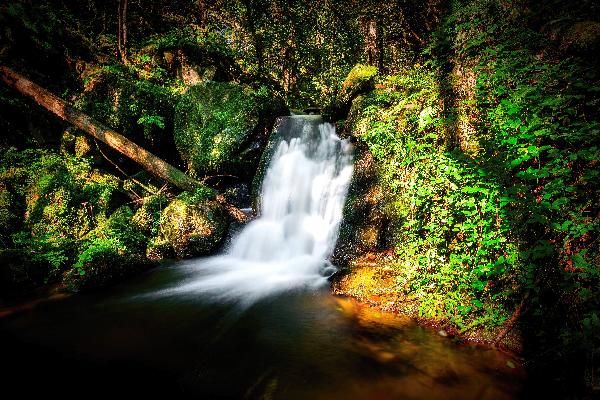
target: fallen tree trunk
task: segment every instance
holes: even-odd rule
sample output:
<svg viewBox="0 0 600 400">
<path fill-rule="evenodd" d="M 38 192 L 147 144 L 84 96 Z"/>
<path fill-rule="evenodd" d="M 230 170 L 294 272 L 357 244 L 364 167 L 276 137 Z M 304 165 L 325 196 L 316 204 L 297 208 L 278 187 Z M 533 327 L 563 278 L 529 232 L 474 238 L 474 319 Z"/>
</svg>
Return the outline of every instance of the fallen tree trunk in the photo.
<svg viewBox="0 0 600 400">
<path fill-rule="evenodd" d="M 32 99 L 41 106 L 116 150 L 139 164 L 150 173 L 183 190 L 193 190 L 202 184 L 123 136 L 100 123 L 38 85 L 19 74 L 4 66 L 0 66 L 0 81 L 24 95 Z"/>
</svg>

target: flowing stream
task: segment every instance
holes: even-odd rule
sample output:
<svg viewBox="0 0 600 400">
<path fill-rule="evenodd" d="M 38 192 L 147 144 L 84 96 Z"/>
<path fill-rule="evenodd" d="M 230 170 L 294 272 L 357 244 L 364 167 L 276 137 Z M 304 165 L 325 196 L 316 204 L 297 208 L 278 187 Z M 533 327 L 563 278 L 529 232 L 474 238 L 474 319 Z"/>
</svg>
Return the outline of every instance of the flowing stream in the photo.
<svg viewBox="0 0 600 400">
<path fill-rule="evenodd" d="M 352 171 L 352 148 L 336 136 L 334 128 L 315 117 L 293 117 L 282 120 L 262 188 L 260 216 L 242 228 L 222 255 L 176 263 L 156 269 L 109 290 L 34 303 L 0 319 L 0 352 L 5 368 L 0 377 L 4 393 L 18 393 L 20 397 L 56 395 L 65 398 L 110 397 L 155 398 L 258 399 L 517 399 L 524 376 L 517 360 L 495 350 L 463 345 L 432 330 L 424 329 L 408 319 L 374 310 L 350 300 L 330 295 L 326 282 L 335 269 L 327 260 L 336 242 L 342 209 Z"/>
</svg>

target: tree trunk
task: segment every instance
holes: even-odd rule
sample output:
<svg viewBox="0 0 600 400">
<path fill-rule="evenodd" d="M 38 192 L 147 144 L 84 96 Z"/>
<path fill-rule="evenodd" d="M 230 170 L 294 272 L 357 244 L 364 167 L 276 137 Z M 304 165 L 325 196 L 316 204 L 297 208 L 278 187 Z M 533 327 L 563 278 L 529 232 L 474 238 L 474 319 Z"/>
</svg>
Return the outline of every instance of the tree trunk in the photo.
<svg viewBox="0 0 600 400">
<path fill-rule="evenodd" d="M 66 102 L 19 74 L 4 66 L 0 66 L 0 80 L 10 87 L 18 91 L 61 118 L 70 123 L 138 163 L 149 172 L 183 190 L 193 190 L 202 184 L 179 170 L 118 133 L 101 124 L 82 112 L 74 108 Z"/>
<path fill-rule="evenodd" d="M 127 10 L 128 0 L 119 0 L 118 11 L 118 52 L 123 64 L 127 65 L 129 62 L 127 56 Z"/>
<path fill-rule="evenodd" d="M 364 49 L 368 65 L 378 66 L 379 62 L 379 48 L 378 44 L 377 23 L 375 19 L 371 18 L 363 22 L 362 27 L 364 38 Z"/>
</svg>

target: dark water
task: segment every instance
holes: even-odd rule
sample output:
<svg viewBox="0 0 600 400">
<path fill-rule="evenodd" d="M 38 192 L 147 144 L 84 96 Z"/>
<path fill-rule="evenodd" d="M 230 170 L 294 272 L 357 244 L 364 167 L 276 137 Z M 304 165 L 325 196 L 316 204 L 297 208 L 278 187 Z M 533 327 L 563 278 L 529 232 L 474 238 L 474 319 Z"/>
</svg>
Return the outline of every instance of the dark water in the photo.
<svg viewBox="0 0 600 400">
<path fill-rule="evenodd" d="M 2 392 L 16 391 L 20 397 L 37 394 L 58 395 L 63 398 L 112 396 L 159 397 L 279 399 L 517 399 L 523 377 L 517 362 L 506 355 L 492 350 L 458 344 L 434 331 L 421 328 L 408 320 L 367 308 L 347 299 L 334 298 L 326 289 L 279 294 L 249 305 L 214 302 L 198 293 L 159 294 L 161 290 L 187 278 L 185 269 L 176 264 L 170 267 L 162 267 L 109 292 L 81 295 L 44 302 L 24 311 L 0 319 L 0 341 L 3 369 L 1 374 Z"/>
</svg>

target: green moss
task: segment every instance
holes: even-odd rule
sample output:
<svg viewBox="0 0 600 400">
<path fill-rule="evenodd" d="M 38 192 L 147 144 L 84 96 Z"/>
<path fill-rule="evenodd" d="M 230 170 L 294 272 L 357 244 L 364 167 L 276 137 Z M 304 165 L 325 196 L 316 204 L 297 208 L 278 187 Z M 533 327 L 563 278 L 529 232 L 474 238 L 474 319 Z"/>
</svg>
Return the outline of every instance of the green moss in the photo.
<svg viewBox="0 0 600 400">
<path fill-rule="evenodd" d="M 262 148 L 266 141 L 268 132 L 276 116 L 287 112 L 280 101 L 278 101 L 264 89 L 256 91 L 248 87 L 230 83 L 207 82 L 193 87 L 180 99 L 176 109 L 175 132 L 175 142 L 182 157 L 188 164 L 188 168 L 192 174 L 198 177 L 213 174 L 229 174 L 245 177 L 251 177 L 260 157 Z"/>
<path fill-rule="evenodd" d="M 380 265 L 394 272 L 393 290 L 405 298 L 418 300 L 417 314 L 422 317 L 448 321 L 465 333 L 503 325 L 527 293 L 559 293 L 561 313 L 575 316 L 568 320 L 574 331 L 586 332 L 585 324 L 598 317 L 598 269 L 597 221 L 590 215 L 598 190 L 598 148 L 600 137 L 597 116 L 588 106 L 598 103 L 598 73 L 576 62 L 541 57 L 539 49 L 547 45 L 541 35 L 516 25 L 510 9 L 496 2 L 454 1 L 452 10 L 426 54 L 432 56 L 426 66 L 409 66 L 399 75 L 378 78 L 376 88 L 356 99 L 345 126 L 368 146 L 376 162 L 381 190 L 386 195 L 385 208 L 395 249 L 395 258 Z M 571 340 L 574 335 L 563 329 L 561 335 Z M 528 300 L 545 309 L 538 298 Z M 560 318 L 554 307 L 546 312 Z M 348 197 L 355 200 L 358 192 Z"/>
<path fill-rule="evenodd" d="M 142 203 L 133 216 L 132 221 L 140 230 L 150 237 L 157 236 L 160 217 L 162 210 L 168 205 L 168 198 L 164 195 L 158 194 L 146 197 L 142 199 Z"/>
<path fill-rule="evenodd" d="M 122 206 L 115 211 L 106 219 L 100 222 L 98 226 L 87 234 L 85 238 L 79 245 L 75 262 L 65 275 L 64 280 L 71 290 L 80 290 L 101 287 L 118 280 L 135 272 L 149 263 L 145 256 L 148 237 L 140 225 L 136 224 L 133 211 L 127 206 Z"/>
<path fill-rule="evenodd" d="M 373 157 L 364 142 L 358 142 L 355 151 L 355 166 L 343 212 L 343 218 L 333 258 L 334 263 L 338 266 L 345 268 L 349 267 L 350 263 L 365 253 L 374 252 L 385 249 L 387 233 L 386 228 L 388 216 L 383 212 L 384 197 L 381 191 L 381 186 Z"/>
<path fill-rule="evenodd" d="M 229 225 L 229 218 L 222 205 L 216 201 L 207 198 L 206 193 L 198 193 L 192 194 L 185 193 L 170 202 L 163 212 L 160 218 L 158 235 L 153 241 L 149 252 L 155 257 L 168 253 L 166 248 L 170 248 L 178 258 L 208 254 L 216 249 L 222 241 Z"/>
<path fill-rule="evenodd" d="M 276 149 L 275 145 L 277 144 L 280 139 L 277 133 L 281 126 L 284 122 L 284 118 L 278 118 L 275 122 L 267 143 L 263 151 L 255 174 L 251 186 L 251 200 L 252 206 L 255 212 L 258 213 L 260 206 L 260 194 L 265 175 L 274 152 Z"/>
<path fill-rule="evenodd" d="M 165 131 L 173 127 L 174 108 L 180 92 L 180 87 L 174 82 L 158 82 L 138 72 L 119 64 L 92 68 L 84 74 L 83 83 L 86 88 L 83 95 L 74 103 L 77 107 L 129 138 L 148 147 L 158 146 L 165 142 Z M 84 143 L 76 143 L 80 152 L 86 148 Z"/>
<path fill-rule="evenodd" d="M 358 94 L 363 93 L 373 88 L 378 71 L 377 67 L 360 64 L 356 64 L 352 69 L 347 76 L 342 85 L 341 89 L 338 94 L 337 99 L 338 103 L 343 104 L 349 104 Z"/>
<path fill-rule="evenodd" d="M 29 274 L 34 284 L 38 284 L 63 280 L 73 289 L 90 288 L 110 282 L 145 263 L 146 244 L 153 228 L 146 230 L 139 224 L 135 224 L 134 213 L 129 207 L 119 207 L 123 197 L 119 180 L 115 177 L 92 168 L 88 159 L 75 157 L 42 150 L 28 150 L 20 152 L 9 149 L 1 153 L 0 180 L 0 198 L 12 202 L 5 207 L 0 207 L 0 215 L 7 216 L 1 221 L 6 227 L 1 236 L 6 248 L 19 254 L 24 263 L 32 267 L 16 267 L 27 270 L 35 268 L 37 272 Z M 109 262 L 109 248 L 112 255 Z"/>
</svg>

